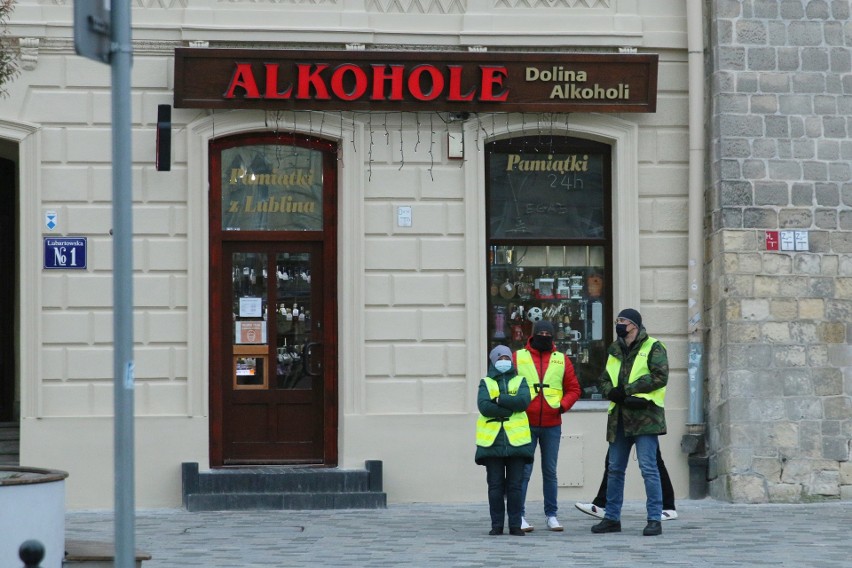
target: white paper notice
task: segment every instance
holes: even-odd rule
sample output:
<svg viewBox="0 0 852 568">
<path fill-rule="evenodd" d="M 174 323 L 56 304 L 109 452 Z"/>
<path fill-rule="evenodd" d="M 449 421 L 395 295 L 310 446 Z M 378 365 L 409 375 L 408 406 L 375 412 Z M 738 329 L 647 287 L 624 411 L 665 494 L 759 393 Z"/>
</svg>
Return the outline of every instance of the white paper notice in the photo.
<svg viewBox="0 0 852 568">
<path fill-rule="evenodd" d="M 258 297 L 241 297 L 239 303 L 240 317 L 262 317 L 262 300 Z"/>
</svg>

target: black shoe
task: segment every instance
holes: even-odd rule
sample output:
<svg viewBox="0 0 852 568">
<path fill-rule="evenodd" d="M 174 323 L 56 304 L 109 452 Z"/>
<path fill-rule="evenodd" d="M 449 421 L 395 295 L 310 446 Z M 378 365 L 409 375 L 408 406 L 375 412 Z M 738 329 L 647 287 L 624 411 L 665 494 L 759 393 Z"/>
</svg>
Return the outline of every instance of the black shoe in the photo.
<svg viewBox="0 0 852 568">
<path fill-rule="evenodd" d="M 501 527 L 494 527 L 496 528 L 492 528 L 488 534 L 491 536 L 502 535 L 503 533 L 503 528 Z"/>
<path fill-rule="evenodd" d="M 662 534 L 661 522 L 659 521 L 649 520 L 646 526 L 643 531 L 643 536 L 653 536 Z"/>
<path fill-rule="evenodd" d="M 515 536 L 525 536 L 526 533 L 519 527 L 510 527 L 509 532 L 510 535 Z"/>
<path fill-rule="evenodd" d="M 606 533 L 621 532 L 621 525 L 620 521 L 616 521 L 606 518 L 605 518 L 597 524 L 591 527 L 591 532 L 600 534 L 601 533 Z"/>
</svg>

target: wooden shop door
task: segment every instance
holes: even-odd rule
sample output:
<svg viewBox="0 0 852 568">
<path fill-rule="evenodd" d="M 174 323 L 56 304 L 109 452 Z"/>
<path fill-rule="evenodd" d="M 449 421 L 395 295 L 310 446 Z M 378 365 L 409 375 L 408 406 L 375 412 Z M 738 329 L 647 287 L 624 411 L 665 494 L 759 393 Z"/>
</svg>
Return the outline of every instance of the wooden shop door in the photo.
<svg viewBox="0 0 852 568">
<path fill-rule="evenodd" d="M 337 399 L 336 238 L 334 221 L 336 154 L 329 143 L 258 134 L 211 143 L 211 220 L 218 230 L 211 230 L 211 465 L 294 464 L 337 465 Z"/>
</svg>

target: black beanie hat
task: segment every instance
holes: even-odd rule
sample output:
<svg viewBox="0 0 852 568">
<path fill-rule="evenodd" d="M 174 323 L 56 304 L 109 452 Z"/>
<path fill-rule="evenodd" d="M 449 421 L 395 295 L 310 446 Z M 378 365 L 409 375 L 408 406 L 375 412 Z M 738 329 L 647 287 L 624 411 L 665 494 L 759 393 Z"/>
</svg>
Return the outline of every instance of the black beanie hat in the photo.
<svg viewBox="0 0 852 568">
<path fill-rule="evenodd" d="M 623 318 L 628 320 L 634 323 L 638 328 L 642 328 L 642 318 L 640 313 L 636 309 L 628 308 L 623 310 L 618 314 L 617 318 Z"/>
<path fill-rule="evenodd" d="M 534 323 L 532 335 L 536 335 L 542 331 L 546 331 L 553 335 L 554 333 L 554 327 L 551 321 L 545 320 L 540 320 Z"/>
</svg>

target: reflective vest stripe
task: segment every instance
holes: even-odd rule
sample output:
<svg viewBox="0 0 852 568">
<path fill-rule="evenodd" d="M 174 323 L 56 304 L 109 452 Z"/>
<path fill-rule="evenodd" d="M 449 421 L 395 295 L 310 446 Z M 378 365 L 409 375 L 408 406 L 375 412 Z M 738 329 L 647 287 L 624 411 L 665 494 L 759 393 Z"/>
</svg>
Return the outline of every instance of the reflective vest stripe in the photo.
<svg viewBox="0 0 852 568">
<path fill-rule="evenodd" d="M 649 336 L 641 347 L 634 360 L 628 380 L 628 384 L 634 382 L 644 375 L 650 374 L 650 370 L 648 366 L 648 357 L 654 344 L 659 341 Z M 622 360 L 610 355 L 607 360 L 606 369 L 614 386 L 618 386 L 618 380 L 622 364 Z M 652 401 L 656 405 L 660 407 L 664 407 L 664 403 L 666 388 L 665 386 L 647 393 L 636 393 L 634 396 Z M 609 413 L 614 409 L 616 403 L 610 402 Z"/>
<path fill-rule="evenodd" d="M 503 419 L 488 418 L 480 414 L 477 421 L 476 440 L 476 446 L 490 447 L 494 442 L 501 428 L 505 430 L 509 444 L 513 446 L 520 446 L 531 443 L 531 435 L 527 416 L 525 411 L 513 412 L 510 417 Z M 492 399 L 500 395 L 498 382 L 487 376 L 484 380 Z M 509 381 L 507 389 L 509 394 L 516 394 L 524 378 L 519 375 Z"/>
<path fill-rule="evenodd" d="M 559 352 L 552 352 L 545 376 L 539 380 L 538 372 L 533 362 L 531 353 L 526 349 L 517 351 L 516 360 L 518 373 L 526 377 L 531 389 L 531 400 L 538 396 L 540 389 L 543 393 L 546 401 L 553 409 L 560 408 L 563 393 L 563 379 L 565 371 L 565 355 Z"/>
</svg>

